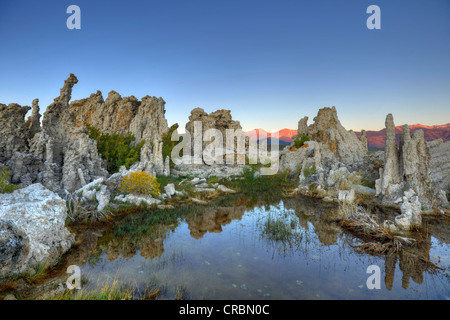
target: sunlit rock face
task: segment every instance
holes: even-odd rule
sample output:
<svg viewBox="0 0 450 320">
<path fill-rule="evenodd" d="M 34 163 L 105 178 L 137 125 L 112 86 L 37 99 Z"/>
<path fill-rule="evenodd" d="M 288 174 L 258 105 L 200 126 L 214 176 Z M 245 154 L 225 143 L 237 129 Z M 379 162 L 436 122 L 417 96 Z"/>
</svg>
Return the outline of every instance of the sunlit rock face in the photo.
<svg viewBox="0 0 450 320">
<path fill-rule="evenodd" d="M 96 128 L 105 133 L 133 134 L 138 143 L 143 139 L 150 142 L 156 139 L 161 140 L 163 135 L 168 131 L 167 121 L 165 118 L 165 101 L 161 98 L 152 97 L 147 95 L 140 102 L 135 96 L 125 97 L 122 98 L 117 92 L 113 91 L 109 92 L 108 97 L 104 100 L 101 92 L 97 91 L 88 98 L 74 101 L 70 103 L 69 110 L 76 126 L 83 126 L 87 124 Z"/>
<path fill-rule="evenodd" d="M 131 134 L 135 137 L 136 144 L 144 140 L 144 144 L 141 149 L 141 161 L 132 169 L 135 171 L 144 171 L 149 174 L 164 174 L 169 162 L 165 163 L 162 154 L 162 138 L 168 131 L 168 125 L 165 116 L 165 101 L 161 98 L 152 97 L 147 95 L 140 100 L 133 96 L 122 98 L 117 92 L 113 91 L 109 92 L 108 97 L 104 100 L 101 92 L 97 91 L 88 98 L 74 101 L 70 104 L 69 109 L 71 115 L 76 126 L 81 126 L 88 125 L 96 128 L 104 133 Z"/>
<path fill-rule="evenodd" d="M 308 118 L 306 115 L 305 117 L 301 119 L 298 121 L 298 125 L 297 134 L 293 136 L 292 135 L 292 140 L 299 139 L 304 135 L 308 135 L 308 128 L 307 121 L 308 123 Z"/>
</svg>

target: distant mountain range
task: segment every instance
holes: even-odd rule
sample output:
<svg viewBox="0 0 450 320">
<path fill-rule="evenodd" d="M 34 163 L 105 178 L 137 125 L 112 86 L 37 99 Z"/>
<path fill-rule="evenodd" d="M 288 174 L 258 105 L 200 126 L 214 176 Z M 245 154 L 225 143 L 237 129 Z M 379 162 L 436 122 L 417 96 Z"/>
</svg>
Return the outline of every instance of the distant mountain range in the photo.
<svg viewBox="0 0 450 320">
<path fill-rule="evenodd" d="M 430 141 L 441 138 L 444 141 L 450 141 L 450 122 L 449 124 L 429 126 L 418 124 L 410 125 L 410 129 L 411 135 L 415 130 L 422 129 L 424 132 L 425 140 Z M 378 131 L 367 131 L 366 134 L 369 148 L 385 148 L 385 134 L 386 128 Z M 297 134 L 297 130 L 293 129 L 285 129 L 278 131 L 281 145 L 290 145 L 293 136 Z M 252 139 L 257 139 L 257 133 L 264 132 L 267 134 L 267 138 L 270 140 L 271 134 L 262 129 L 255 129 L 244 133 Z M 396 137 L 398 142 L 403 129 L 403 126 L 396 126 Z M 361 132 L 355 132 L 358 137 Z"/>
<path fill-rule="evenodd" d="M 411 134 L 418 129 L 422 129 L 424 133 L 425 141 L 431 141 L 437 139 L 441 139 L 444 141 L 450 141 L 450 123 L 442 125 L 427 126 L 419 124 L 409 125 Z M 367 131 L 366 134 L 369 148 L 385 148 L 385 136 L 386 128 L 378 131 Z M 395 126 L 397 143 L 399 141 L 401 133 L 403 132 L 403 126 Z M 360 132 L 354 132 L 359 136 Z"/>
<path fill-rule="evenodd" d="M 283 129 L 278 131 L 279 135 L 279 144 L 282 145 L 290 145 L 292 142 L 292 136 L 296 135 L 298 130 L 294 129 L 288 129 Z M 260 135 L 265 133 L 267 135 L 267 139 L 269 139 L 268 143 L 270 144 L 271 133 L 266 131 L 263 129 L 253 129 L 255 130 L 244 132 L 244 133 L 252 139 L 258 140 L 258 142 L 264 141 L 259 138 Z"/>
</svg>

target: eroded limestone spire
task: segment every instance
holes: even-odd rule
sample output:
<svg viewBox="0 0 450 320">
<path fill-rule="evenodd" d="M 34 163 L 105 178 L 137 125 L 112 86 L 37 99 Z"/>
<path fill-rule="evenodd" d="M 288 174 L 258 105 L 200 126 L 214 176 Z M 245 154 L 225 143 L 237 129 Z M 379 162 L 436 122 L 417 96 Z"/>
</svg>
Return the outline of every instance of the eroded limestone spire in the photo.
<svg viewBox="0 0 450 320">
<path fill-rule="evenodd" d="M 54 99 L 55 102 L 62 102 L 66 104 L 68 104 L 71 98 L 72 90 L 73 87 L 78 81 L 77 77 L 73 74 L 71 73 L 69 77 L 65 80 L 63 87 L 60 90 L 60 96 Z"/>
</svg>

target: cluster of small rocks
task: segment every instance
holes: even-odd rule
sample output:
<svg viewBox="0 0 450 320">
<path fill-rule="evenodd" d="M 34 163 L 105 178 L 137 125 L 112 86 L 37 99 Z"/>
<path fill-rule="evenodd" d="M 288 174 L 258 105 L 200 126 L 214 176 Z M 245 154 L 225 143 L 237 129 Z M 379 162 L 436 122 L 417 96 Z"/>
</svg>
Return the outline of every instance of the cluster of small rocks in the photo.
<svg viewBox="0 0 450 320">
<path fill-rule="evenodd" d="M 242 176 L 245 165 L 236 165 L 232 166 L 226 165 L 188 165 L 182 164 L 177 166 L 171 170 L 171 174 L 174 176 L 184 177 L 193 176 L 200 178 L 207 179 L 212 177 L 216 177 L 219 179 L 225 179 L 229 180 L 234 177 L 238 177 Z"/>
<path fill-rule="evenodd" d="M 384 221 L 384 225 L 385 229 L 391 232 L 409 231 L 411 227 L 416 226 L 422 226 L 422 206 L 419 200 L 419 198 L 412 189 L 408 189 L 410 190 L 405 191 L 403 197 L 398 198 L 395 202 L 400 205 L 401 214 L 395 217 L 394 221 L 388 220 Z"/>
</svg>

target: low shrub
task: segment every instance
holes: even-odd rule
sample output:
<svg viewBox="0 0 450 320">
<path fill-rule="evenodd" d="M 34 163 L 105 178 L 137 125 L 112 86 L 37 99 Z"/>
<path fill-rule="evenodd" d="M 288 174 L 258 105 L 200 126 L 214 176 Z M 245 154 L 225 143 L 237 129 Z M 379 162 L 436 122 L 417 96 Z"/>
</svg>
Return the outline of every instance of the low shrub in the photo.
<svg viewBox="0 0 450 320">
<path fill-rule="evenodd" d="M 304 146 L 305 144 L 305 142 L 310 141 L 310 139 L 307 135 L 303 134 L 300 138 L 301 139 L 295 139 L 294 142 L 293 147 L 292 145 L 289 149 L 292 151 L 294 151 Z M 307 147 L 307 144 L 306 145 Z"/>
<path fill-rule="evenodd" d="M 97 141 L 97 150 L 107 162 L 107 170 L 111 173 L 118 172 L 120 167 L 124 165 L 128 170 L 131 165 L 140 160 L 140 152 L 145 140 L 142 140 L 139 144 L 134 144 L 135 139 L 133 135 L 130 133 L 126 135 L 102 133 L 101 131 L 96 128 L 86 124 L 89 134 L 89 138 Z"/>
<path fill-rule="evenodd" d="M 177 177 L 170 175 L 166 176 L 162 175 L 158 175 L 156 178 L 158 183 L 160 184 L 160 189 L 163 190 L 165 186 L 171 183 L 175 184 L 175 185 L 179 183 L 182 179 L 181 177 Z"/>
<path fill-rule="evenodd" d="M 133 172 L 128 175 L 124 177 L 119 185 L 119 191 L 125 193 L 132 193 L 142 195 L 150 195 L 156 197 L 160 195 L 160 185 L 157 180 L 157 178 L 142 171 L 138 172 Z"/>
<path fill-rule="evenodd" d="M 243 178 L 247 181 L 251 181 L 255 180 L 255 169 L 252 167 L 244 167 L 242 173 Z"/>
</svg>

